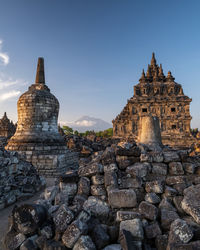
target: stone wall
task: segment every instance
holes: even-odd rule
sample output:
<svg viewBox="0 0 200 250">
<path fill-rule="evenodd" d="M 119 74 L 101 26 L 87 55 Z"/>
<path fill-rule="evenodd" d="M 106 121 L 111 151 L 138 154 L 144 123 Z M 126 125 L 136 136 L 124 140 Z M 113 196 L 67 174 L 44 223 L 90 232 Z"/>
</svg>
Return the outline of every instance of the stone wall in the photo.
<svg viewBox="0 0 200 250">
<path fill-rule="evenodd" d="M 190 156 L 188 150 L 174 150 L 166 147 L 159 151 L 152 151 L 147 146 L 121 142 L 117 145 L 113 145 L 102 152 L 95 153 L 91 159 L 81 159 L 79 170 L 68 171 L 60 177 L 59 185 L 48 188 L 36 205 L 28 206 L 30 210 L 34 210 L 41 221 L 31 221 L 34 226 L 23 227 L 24 220 L 18 211 L 27 211 L 27 205 L 14 209 L 13 218 L 10 229 L 5 239 L 7 247 L 35 247 L 41 249 L 50 249 L 54 247 L 61 249 L 102 249 L 106 250 L 115 249 L 156 249 L 161 250 L 166 249 L 170 250 L 177 249 L 200 249 L 200 215 L 199 211 L 200 201 L 200 158 Z M 27 215 L 26 222 L 30 221 L 31 216 Z M 49 218 L 47 223 L 45 215 Z"/>
</svg>

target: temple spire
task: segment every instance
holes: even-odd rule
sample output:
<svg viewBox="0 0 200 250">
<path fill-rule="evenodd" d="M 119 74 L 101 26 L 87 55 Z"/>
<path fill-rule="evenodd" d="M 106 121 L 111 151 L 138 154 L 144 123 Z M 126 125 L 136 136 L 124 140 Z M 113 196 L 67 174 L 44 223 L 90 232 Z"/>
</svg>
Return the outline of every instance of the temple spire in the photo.
<svg viewBox="0 0 200 250">
<path fill-rule="evenodd" d="M 168 73 L 167 77 L 166 77 L 168 81 L 174 81 L 176 79 L 172 76 L 171 71 L 168 71 Z"/>
<path fill-rule="evenodd" d="M 155 53 L 153 51 L 152 55 L 151 64 L 152 66 L 156 66 L 156 64 Z"/>
<path fill-rule="evenodd" d="M 161 63 L 160 65 L 158 74 L 159 78 L 159 79 L 164 80 L 165 77 L 163 72 L 162 65 Z"/>
<path fill-rule="evenodd" d="M 145 74 L 144 69 L 143 69 L 141 77 L 139 80 L 141 82 L 145 82 L 146 81 L 146 77 Z"/>
<path fill-rule="evenodd" d="M 148 65 L 148 67 L 146 75 L 147 79 L 150 80 L 152 79 L 152 74 L 150 65 Z"/>
<path fill-rule="evenodd" d="M 44 65 L 44 58 L 40 57 L 38 59 L 37 69 L 35 83 L 38 84 L 45 84 L 45 80 Z"/>
</svg>

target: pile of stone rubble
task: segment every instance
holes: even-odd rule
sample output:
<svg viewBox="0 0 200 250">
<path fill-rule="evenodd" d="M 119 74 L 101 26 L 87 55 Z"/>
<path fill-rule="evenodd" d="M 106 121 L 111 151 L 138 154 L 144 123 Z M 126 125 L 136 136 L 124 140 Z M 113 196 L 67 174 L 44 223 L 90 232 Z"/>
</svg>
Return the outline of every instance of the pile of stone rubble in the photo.
<svg viewBox="0 0 200 250">
<path fill-rule="evenodd" d="M 45 183 L 43 178 L 39 177 L 34 166 L 28 162 L 27 162 L 20 158 L 16 152 L 9 152 L 0 147 L 0 209 L 1 209 L 16 202 L 18 200 L 26 199 L 32 196 L 36 192 L 40 190 L 44 185 Z"/>
<path fill-rule="evenodd" d="M 40 199 L 34 205 L 23 205 L 19 207 L 15 207 L 10 218 L 10 227 L 5 239 L 6 249 L 42 249 L 46 250 L 57 249 L 92 250 L 96 249 L 113 250 L 143 249 L 147 250 L 154 249 L 200 249 L 200 160 L 195 157 L 191 157 L 186 150 L 178 151 L 168 148 L 156 151 L 150 150 L 147 146 L 121 142 L 117 145 L 114 145 L 92 155 L 92 159 L 86 158 L 80 160 L 80 166 L 78 171 L 72 170 L 60 177 L 59 184 L 46 189 Z"/>
<path fill-rule="evenodd" d="M 64 136 L 66 143 L 67 147 L 72 151 L 79 152 L 80 157 L 87 157 L 91 156 L 94 152 L 99 152 L 97 151 L 105 150 L 106 147 L 110 146 L 117 141 L 119 141 L 119 139 L 107 138 L 98 137 L 92 134 L 87 136 L 72 135 L 68 135 Z"/>
</svg>

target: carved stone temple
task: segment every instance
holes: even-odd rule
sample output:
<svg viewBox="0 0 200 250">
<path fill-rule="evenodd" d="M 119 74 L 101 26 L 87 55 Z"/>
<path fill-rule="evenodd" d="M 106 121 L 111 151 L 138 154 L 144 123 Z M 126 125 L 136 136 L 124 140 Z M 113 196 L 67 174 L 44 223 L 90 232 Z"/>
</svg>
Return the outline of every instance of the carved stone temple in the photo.
<svg viewBox="0 0 200 250">
<path fill-rule="evenodd" d="M 155 57 L 154 52 L 152 55 L 151 63 L 148 67 L 145 75 L 144 69 L 138 84 L 134 86 L 134 95 L 130 98 L 122 111 L 113 121 L 113 133 L 114 137 L 132 137 L 137 140 L 140 129 L 140 117 L 142 117 L 150 114 L 159 118 L 161 131 L 162 140 L 163 144 L 167 144 L 171 146 L 191 146 L 195 141 L 190 132 L 190 122 L 192 118 L 190 114 L 190 102 L 193 100 L 183 93 L 182 85 L 176 82 L 170 71 L 168 72 L 167 76 L 164 75 L 162 65 L 158 66 Z"/>
<path fill-rule="evenodd" d="M 44 63 L 44 59 L 39 57 L 37 68 L 35 83 L 30 86 L 27 92 L 21 95 L 17 103 L 18 115 L 18 122 L 16 131 L 13 137 L 10 139 L 6 148 L 8 150 L 16 151 L 25 156 L 27 160 L 31 162 L 37 168 L 39 173 L 47 176 L 58 175 L 62 173 L 67 169 L 73 168 L 77 166 L 77 158 L 74 153 L 70 152 L 65 145 L 64 140 L 58 131 L 58 126 L 57 122 L 59 109 L 59 103 L 56 97 L 51 93 L 49 87 L 45 84 Z"/>
<path fill-rule="evenodd" d="M 10 138 L 15 132 L 16 128 L 12 121 L 9 120 L 5 111 L 3 118 L 2 116 L 2 119 L 0 119 L 0 136 L 3 137 Z"/>
</svg>

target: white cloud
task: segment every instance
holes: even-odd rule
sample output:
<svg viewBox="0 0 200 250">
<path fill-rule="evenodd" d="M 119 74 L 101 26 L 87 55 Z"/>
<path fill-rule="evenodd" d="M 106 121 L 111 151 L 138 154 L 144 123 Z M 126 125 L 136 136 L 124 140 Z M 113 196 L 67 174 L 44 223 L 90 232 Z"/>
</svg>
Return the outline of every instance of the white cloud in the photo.
<svg viewBox="0 0 200 250">
<path fill-rule="evenodd" d="M 91 127 L 96 124 L 96 122 L 87 120 L 81 120 L 83 121 L 78 121 L 74 123 L 78 126 Z"/>
<path fill-rule="evenodd" d="M 61 126 L 68 125 L 66 126 L 77 127 L 91 127 L 95 125 L 96 123 L 95 121 L 83 120 L 74 122 L 63 121 L 59 121 L 59 123 Z"/>
<path fill-rule="evenodd" d="M 2 102 L 9 99 L 16 97 L 21 93 L 20 91 L 12 90 L 8 92 L 6 92 L 0 95 L 0 102 Z"/>
<path fill-rule="evenodd" d="M 0 59 L 3 64 L 6 65 L 9 63 L 9 57 L 7 53 L 6 52 L 2 52 L 2 46 L 3 42 L 4 41 L 0 40 Z"/>
</svg>

